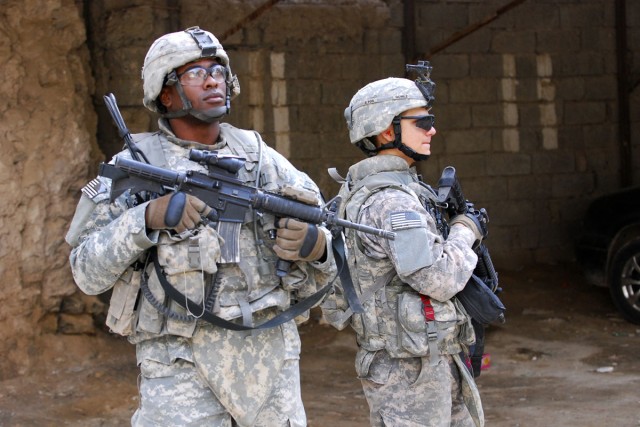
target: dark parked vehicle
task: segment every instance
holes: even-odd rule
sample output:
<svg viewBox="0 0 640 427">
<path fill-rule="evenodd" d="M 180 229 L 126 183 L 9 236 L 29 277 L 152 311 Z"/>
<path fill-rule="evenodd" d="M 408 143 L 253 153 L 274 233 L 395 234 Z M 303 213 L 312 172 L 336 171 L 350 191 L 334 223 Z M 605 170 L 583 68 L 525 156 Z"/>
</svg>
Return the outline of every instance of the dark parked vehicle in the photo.
<svg viewBox="0 0 640 427">
<path fill-rule="evenodd" d="M 608 287 L 614 304 L 625 319 L 640 325 L 640 186 L 628 188 L 602 196 L 594 200 L 589 206 L 576 243 L 576 256 L 584 271 L 587 279 L 590 283 Z"/>
</svg>

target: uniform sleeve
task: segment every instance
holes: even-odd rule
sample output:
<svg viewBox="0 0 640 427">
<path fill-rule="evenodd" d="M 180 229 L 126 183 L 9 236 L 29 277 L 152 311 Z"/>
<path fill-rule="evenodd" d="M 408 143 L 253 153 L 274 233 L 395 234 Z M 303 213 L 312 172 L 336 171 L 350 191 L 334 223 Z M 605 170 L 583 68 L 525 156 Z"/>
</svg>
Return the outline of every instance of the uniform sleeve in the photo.
<svg viewBox="0 0 640 427">
<path fill-rule="evenodd" d="M 395 189 L 386 189 L 372 195 L 363 206 L 360 212 L 360 223 L 396 233 L 396 240 L 391 240 L 358 232 L 367 256 L 377 259 L 389 258 L 401 279 L 417 291 L 439 301 L 446 301 L 462 290 L 470 277 L 477 263 L 477 256 L 471 248 L 474 241 L 473 231 L 462 225 L 456 225 L 451 229 L 448 239 L 444 240 L 437 230 L 434 219 L 414 197 L 403 191 Z"/>
<path fill-rule="evenodd" d="M 105 195 L 108 191 L 108 185 L 103 183 L 105 187 L 96 194 L 83 193 L 67 236 L 67 241 L 72 247 L 70 258 L 70 265 L 75 282 L 82 291 L 90 295 L 98 294 L 110 289 L 123 272 L 147 249 L 157 243 L 157 232 L 152 233 L 151 237 L 147 236 L 144 216 L 146 207 L 146 203 L 127 210 L 123 200 L 118 199 L 112 204 Z"/>
</svg>

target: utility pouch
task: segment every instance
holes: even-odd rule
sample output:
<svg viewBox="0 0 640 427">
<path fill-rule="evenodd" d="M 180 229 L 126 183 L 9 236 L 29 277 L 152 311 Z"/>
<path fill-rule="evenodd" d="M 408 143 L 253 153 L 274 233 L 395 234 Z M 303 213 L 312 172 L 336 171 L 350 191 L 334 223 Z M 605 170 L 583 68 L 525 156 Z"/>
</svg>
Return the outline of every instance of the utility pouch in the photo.
<svg viewBox="0 0 640 427">
<path fill-rule="evenodd" d="M 124 336 L 128 336 L 132 335 L 135 328 L 135 323 L 136 315 L 135 308 L 140 288 L 141 276 L 142 271 L 129 268 L 116 282 L 113 289 L 106 321 L 106 325 L 110 328 L 111 332 Z"/>
<path fill-rule="evenodd" d="M 498 320 L 504 322 L 504 312 L 506 308 L 497 296 L 475 273 L 467 283 L 463 290 L 459 292 L 456 296 L 462 304 L 468 314 L 475 320 L 483 325 L 487 325 Z"/>
<path fill-rule="evenodd" d="M 429 334 L 428 327 L 428 322 L 425 321 L 423 310 L 423 304 L 419 294 L 412 292 L 399 293 L 397 304 L 398 332 L 398 339 L 400 347 L 416 356 L 426 356 L 429 352 L 429 339 L 438 340 L 438 335 Z"/>
<path fill-rule="evenodd" d="M 458 328 L 465 319 L 460 318 L 454 303 L 450 302 L 442 303 L 431 300 L 435 320 L 426 321 L 424 311 L 423 300 L 417 292 L 404 292 L 398 295 L 397 309 L 398 329 L 398 343 L 401 348 L 416 356 L 422 356 L 431 355 L 432 363 L 437 362 L 438 354 L 451 354 L 459 351 Z"/>
<path fill-rule="evenodd" d="M 208 279 L 218 271 L 217 262 L 220 256 L 220 242 L 218 233 L 212 227 L 204 226 L 191 234 L 181 235 L 175 242 L 176 236 L 161 235 L 157 248 L 157 261 L 166 279 L 187 298 L 199 304 L 203 304 L 207 290 Z M 166 328 L 168 333 L 181 336 L 191 336 L 195 327 L 195 322 L 186 322 L 170 318 L 166 322 Z M 202 316 L 202 311 L 191 313 L 180 305 L 178 301 L 169 301 L 168 308 L 176 314 L 183 316 L 190 314 L 195 317 Z"/>
<path fill-rule="evenodd" d="M 452 301 L 455 305 L 456 309 L 460 314 L 458 325 L 459 328 L 457 337 L 460 344 L 461 344 L 468 348 L 473 345 L 476 341 L 476 337 L 475 330 L 472 319 L 468 314 L 464 308 L 462 304 L 457 298 L 453 298 Z"/>
</svg>

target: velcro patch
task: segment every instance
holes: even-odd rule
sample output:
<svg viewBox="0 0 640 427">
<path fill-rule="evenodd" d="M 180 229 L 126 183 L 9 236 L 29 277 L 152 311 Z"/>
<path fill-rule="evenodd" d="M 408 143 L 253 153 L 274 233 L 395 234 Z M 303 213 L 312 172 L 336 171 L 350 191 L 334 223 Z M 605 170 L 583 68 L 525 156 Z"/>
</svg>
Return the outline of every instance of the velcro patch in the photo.
<svg viewBox="0 0 640 427">
<path fill-rule="evenodd" d="M 392 230 L 395 231 L 407 229 L 420 227 L 422 224 L 420 216 L 417 212 L 411 211 L 402 211 L 398 212 L 393 212 L 390 214 L 391 226 Z"/>
</svg>

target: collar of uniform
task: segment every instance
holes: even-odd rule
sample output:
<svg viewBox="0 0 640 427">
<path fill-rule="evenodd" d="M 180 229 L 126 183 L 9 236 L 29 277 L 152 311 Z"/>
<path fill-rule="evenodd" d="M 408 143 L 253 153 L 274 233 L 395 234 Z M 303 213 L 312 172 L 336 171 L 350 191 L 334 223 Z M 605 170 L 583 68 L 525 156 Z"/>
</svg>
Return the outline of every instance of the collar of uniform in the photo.
<svg viewBox="0 0 640 427">
<path fill-rule="evenodd" d="M 416 171 L 414 167 L 410 167 L 406 161 L 398 156 L 390 155 L 377 155 L 363 160 L 353 165 L 349 169 L 349 174 L 351 179 L 355 181 L 361 180 L 367 176 L 381 172 L 385 172 L 394 171 L 407 173 L 412 175 L 416 175 Z"/>
<path fill-rule="evenodd" d="M 213 145 L 209 145 L 203 144 L 193 141 L 186 140 L 178 138 L 173 132 L 169 124 L 168 120 L 164 118 L 160 118 L 158 121 L 158 126 L 160 130 L 167 138 L 171 142 L 184 148 L 193 148 L 201 150 L 219 150 L 227 145 L 226 139 L 224 136 L 224 128 L 222 125 L 220 129 L 219 141 Z"/>
</svg>

